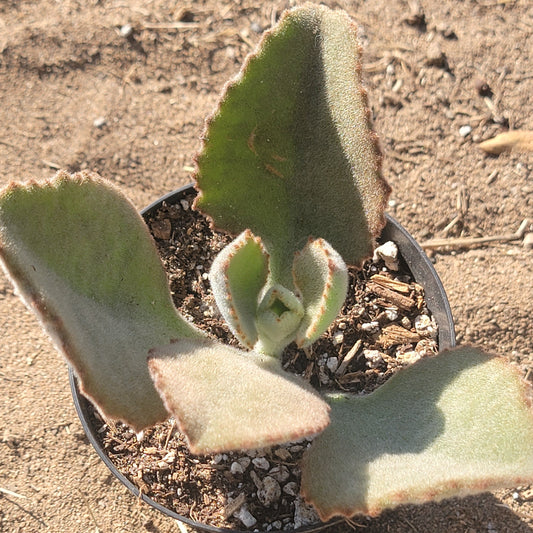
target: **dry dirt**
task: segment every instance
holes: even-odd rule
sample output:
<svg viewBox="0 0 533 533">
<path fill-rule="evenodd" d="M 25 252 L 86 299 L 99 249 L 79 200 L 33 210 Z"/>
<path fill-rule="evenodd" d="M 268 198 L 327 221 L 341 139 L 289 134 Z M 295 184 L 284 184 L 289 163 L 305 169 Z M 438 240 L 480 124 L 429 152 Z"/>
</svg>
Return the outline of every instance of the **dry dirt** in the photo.
<svg viewBox="0 0 533 533">
<path fill-rule="evenodd" d="M 59 168 L 95 170 L 120 185 L 140 209 L 165 192 L 191 181 L 190 172 L 204 117 L 212 108 L 223 83 L 234 73 L 259 36 L 291 1 L 260 2 L 203 0 L 185 3 L 162 0 L 0 0 L 0 187 L 13 179 L 48 178 Z M 533 155 L 525 154 L 484 155 L 475 144 L 507 129 L 533 129 L 532 101 L 533 87 L 533 4 L 528 0 L 419 0 L 372 0 L 355 2 L 327 0 L 326 5 L 344 8 L 358 21 L 366 59 L 365 75 L 371 104 L 385 156 L 384 172 L 394 189 L 390 211 L 421 241 L 434 237 L 512 235 L 526 217 L 533 221 Z M 179 525 L 138 502 L 110 475 L 86 441 L 71 401 L 66 368 L 31 314 L 20 303 L 4 276 L 0 276 L 0 532 L 175 532 Z M 525 371 L 533 366 L 531 319 L 533 312 L 533 251 L 518 240 L 435 253 L 436 267 L 448 292 L 461 342 L 474 343 L 519 363 Z M 533 532 L 533 489 L 524 486 L 510 490 L 436 504 L 397 509 L 353 528 L 364 532 Z M 129 23 L 134 31 L 127 38 L 119 30 Z"/>
</svg>

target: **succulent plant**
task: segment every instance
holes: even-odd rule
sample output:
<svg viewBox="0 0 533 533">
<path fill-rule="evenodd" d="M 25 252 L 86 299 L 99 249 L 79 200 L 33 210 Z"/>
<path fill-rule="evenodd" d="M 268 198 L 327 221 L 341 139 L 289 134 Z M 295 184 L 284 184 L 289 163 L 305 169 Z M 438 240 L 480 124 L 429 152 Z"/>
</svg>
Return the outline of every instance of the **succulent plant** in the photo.
<svg viewBox="0 0 533 533">
<path fill-rule="evenodd" d="M 517 372 L 501 358 L 488 356 L 473 348 L 461 348 L 422 360 L 401 371 L 370 395 L 319 394 L 302 377 L 283 371 L 279 357 L 289 342 L 308 347 L 329 327 L 347 296 L 347 265 L 359 266 L 370 255 L 382 227 L 389 189 L 380 172 L 381 158 L 361 81 L 360 49 L 354 24 L 344 12 L 308 4 L 287 12 L 273 29 L 268 31 L 235 80 L 227 86 L 215 113 L 208 121 L 198 162 L 196 208 L 208 215 L 216 227 L 238 236 L 214 260 L 209 276 L 218 308 L 244 349 L 233 348 L 207 336 L 175 311 L 161 261 L 143 220 L 122 193 L 100 177 L 84 172 L 72 175 L 61 171 L 49 182 L 12 183 L 0 193 L 0 260 L 25 302 L 34 311 L 78 376 L 82 393 L 92 400 L 105 418 L 122 420 L 137 431 L 174 416 L 194 453 L 257 448 L 318 434 L 302 463 L 302 491 L 324 520 L 336 515 L 376 514 L 386 507 L 533 481 L 533 415 L 529 405 L 530 391 Z"/>
</svg>

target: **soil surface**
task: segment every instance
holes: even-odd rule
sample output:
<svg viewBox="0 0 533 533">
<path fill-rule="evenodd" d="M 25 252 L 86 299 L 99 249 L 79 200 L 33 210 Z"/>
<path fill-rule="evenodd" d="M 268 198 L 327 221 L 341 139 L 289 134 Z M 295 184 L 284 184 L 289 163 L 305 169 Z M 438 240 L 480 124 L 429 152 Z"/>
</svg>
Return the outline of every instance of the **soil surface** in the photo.
<svg viewBox="0 0 533 533">
<path fill-rule="evenodd" d="M 95 170 L 122 187 L 139 209 L 175 187 L 188 183 L 204 122 L 226 80 L 236 73 L 242 60 L 290 1 L 261 2 L 197 0 L 193 2 L 98 0 L 3 0 L 0 9 L 0 187 L 15 179 L 50 178 L 58 168 Z M 438 237 L 512 235 L 526 218 L 533 233 L 533 154 L 505 153 L 497 157 L 485 155 L 476 144 L 508 129 L 533 129 L 532 103 L 533 85 L 533 4 L 528 0 L 415 0 L 326 1 L 327 6 L 344 8 L 358 21 L 365 54 L 365 77 L 374 118 L 384 153 L 384 174 L 394 189 L 389 209 L 421 242 Z M 71 400 L 66 368 L 32 314 L 19 302 L 6 278 L 0 274 L 0 516 L 0 532 L 179 532 L 178 524 L 139 502 L 113 478 L 86 440 Z M 525 372 L 533 367 L 531 320 L 533 313 L 533 250 L 520 239 L 437 251 L 434 262 L 450 297 L 460 343 L 473 343 L 518 363 Z M 533 488 L 517 487 L 504 491 L 428 505 L 402 507 L 372 519 L 357 518 L 333 531 L 505 533 L 533 531 Z"/>
</svg>

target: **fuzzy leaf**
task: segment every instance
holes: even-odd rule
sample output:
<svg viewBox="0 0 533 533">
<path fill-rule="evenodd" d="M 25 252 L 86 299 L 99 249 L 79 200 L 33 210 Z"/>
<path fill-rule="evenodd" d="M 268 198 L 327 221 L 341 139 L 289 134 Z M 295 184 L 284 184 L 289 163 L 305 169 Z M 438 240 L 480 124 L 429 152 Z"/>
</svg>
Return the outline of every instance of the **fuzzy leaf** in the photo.
<svg viewBox="0 0 533 533">
<path fill-rule="evenodd" d="M 246 352 L 209 340 L 182 339 L 173 344 L 152 350 L 149 365 L 155 384 L 164 399 L 166 407 L 178 420 L 181 431 L 187 436 L 191 452 L 198 454 L 247 449 L 254 449 L 294 440 L 321 432 L 329 422 L 329 407 L 303 379 L 283 371 L 278 359 L 253 352 Z"/>
<path fill-rule="evenodd" d="M 303 494 L 317 509 L 322 519 L 326 520 L 335 515 L 350 516 L 357 513 L 376 515 L 383 509 L 405 503 L 415 503 L 484 491 L 499 487 L 510 487 L 533 481 L 533 417 L 528 396 L 530 392 L 515 370 L 501 358 L 492 358 L 473 348 L 460 348 L 419 362 L 400 372 L 367 397 L 331 398 L 331 424 L 315 441 L 304 459 L 302 485 Z"/>
<path fill-rule="evenodd" d="M 326 239 L 342 256 L 348 264 L 359 264 L 371 253 L 374 237 L 378 235 L 385 223 L 383 212 L 390 189 L 381 176 L 381 159 L 375 134 L 371 131 L 366 94 L 361 85 L 360 47 L 356 35 L 356 26 L 344 12 L 331 10 L 323 6 L 307 4 L 285 13 L 278 25 L 266 33 L 257 51 L 249 57 L 237 78 L 228 86 L 218 108 L 207 125 L 203 149 L 198 158 L 197 184 L 200 192 L 195 204 L 213 219 L 216 226 L 236 234 L 248 228 L 261 237 L 271 255 L 272 278 L 289 288 L 292 281 L 290 272 L 293 254 L 304 246 L 310 236 Z"/>
<path fill-rule="evenodd" d="M 210 282 L 217 306 L 233 333 L 245 347 L 252 348 L 257 340 L 257 332 L 255 321 L 260 294 L 266 283 L 268 272 L 268 255 L 264 249 L 260 239 L 253 236 L 248 229 L 228 245 L 218 254 L 212 265 L 209 276 Z"/>
<path fill-rule="evenodd" d="M 272 355 L 280 355 L 284 348 L 295 339 L 296 332 L 301 321 L 304 315 L 304 309 L 300 301 L 293 292 L 278 284 L 274 284 L 268 290 L 262 299 L 257 311 L 257 316 L 256 323 L 259 336 L 259 341 L 254 348 L 258 351 Z"/>
<path fill-rule="evenodd" d="M 43 184 L 9 185 L 0 196 L 0 259 L 24 300 L 40 319 L 59 349 L 73 366 L 81 382 L 81 391 L 98 404 L 106 417 L 123 420 L 138 430 L 165 419 L 168 415 L 150 377 L 146 362 L 149 349 L 178 337 L 201 336 L 199 332 L 180 317 L 173 306 L 166 277 L 154 244 L 145 225 L 133 206 L 116 190 L 95 175 L 79 173 L 72 176 L 60 171 L 54 179 Z"/>
<path fill-rule="evenodd" d="M 348 270 L 341 256 L 326 242 L 322 238 L 308 242 L 302 251 L 295 255 L 293 266 L 293 273 L 294 283 L 301 296 L 305 312 L 305 316 L 299 328 L 296 341 L 299 346 L 306 346 L 312 344 L 326 330 L 336 317 L 343 305 L 346 298 L 348 287 Z"/>
</svg>

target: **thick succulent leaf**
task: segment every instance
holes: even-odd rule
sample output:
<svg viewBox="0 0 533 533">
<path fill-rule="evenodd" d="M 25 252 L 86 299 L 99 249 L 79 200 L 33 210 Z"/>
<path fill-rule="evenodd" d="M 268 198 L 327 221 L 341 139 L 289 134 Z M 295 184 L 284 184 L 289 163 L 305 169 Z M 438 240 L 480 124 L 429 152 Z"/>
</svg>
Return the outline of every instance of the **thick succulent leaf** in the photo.
<svg viewBox="0 0 533 533">
<path fill-rule="evenodd" d="M 253 352 L 246 352 L 209 340 L 183 339 L 169 345 L 152 350 L 149 362 L 150 371 L 167 408 L 176 418 L 183 433 L 187 436 L 191 451 L 198 454 L 247 449 L 254 449 L 299 439 L 322 431 L 329 422 L 329 407 L 303 379 L 283 371 L 278 359 Z"/>
<path fill-rule="evenodd" d="M 404 503 L 415 503 L 478 492 L 500 487 L 510 487 L 533 481 L 533 416 L 529 399 L 530 389 L 504 359 L 490 357 L 473 348 L 460 348 L 419 362 L 400 372 L 373 393 L 365 397 L 331 398 L 331 424 L 315 441 L 304 459 L 302 485 L 303 494 L 317 509 L 323 521 L 335 515 L 350 516 L 357 513 L 376 515 L 383 509 Z"/>
<path fill-rule="evenodd" d="M 154 244 L 145 225 L 133 206 L 121 193 L 94 175 L 81 173 L 71 176 L 61 171 L 54 179 L 43 184 L 10 185 L 0 195 L 0 257 L 7 272 L 27 304 L 38 316 L 60 350 L 72 365 L 81 381 L 82 392 L 96 402 L 105 416 L 125 421 L 137 430 L 165 419 L 168 415 L 150 377 L 146 361 L 150 348 L 182 336 L 200 336 L 199 332 L 181 318 L 174 310 L 165 274 Z"/>
<path fill-rule="evenodd" d="M 297 334 L 296 342 L 301 346 L 311 345 L 326 330 L 336 317 L 343 305 L 346 298 L 348 287 L 348 270 L 341 256 L 323 239 L 310 240 L 303 250 L 295 255 L 293 266 L 293 272 L 294 284 L 300 294 L 305 311 L 305 315 Z"/>
<path fill-rule="evenodd" d="M 200 193 L 196 205 L 213 219 L 216 226 L 236 234 L 248 228 L 263 239 L 271 255 L 271 268 L 274 279 L 287 286 L 292 282 L 290 274 L 293 253 L 302 248 L 310 236 L 326 239 L 342 256 L 348 264 L 359 264 L 372 250 L 372 238 L 379 233 L 384 224 L 383 211 L 390 190 L 380 173 L 380 155 L 375 134 L 371 131 L 366 94 L 361 85 L 360 46 L 357 41 L 355 25 L 344 12 L 331 10 L 323 6 L 308 4 L 285 13 L 278 25 L 266 33 L 257 51 L 249 57 L 235 81 L 229 84 L 219 106 L 207 126 L 203 149 L 198 158 L 197 182 Z"/>
<path fill-rule="evenodd" d="M 260 239 L 258 239 L 248 229 L 223 249 L 214 260 L 209 275 L 210 282 L 217 306 L 233 333 L 245 347 L 252 348 L 257 340 L 257 331 L 255 323 L 260 294 L 265 285 L 268 274 L 268 255 L 263 247 Z"/>
<path fill-rule="evenodd" d="M 259 340 L 255 347 L 255 350 L 272 355 L 280 355 L 286 346 L 295 339 L 296 333 L 304 315 L 304 309 L 300 301 L 293 292 L 278 284 L 274 284 L 268 290 L 263 297 L 257 311 L 257 318 L 256 323 L 259 336 Z"/>
</svg>

